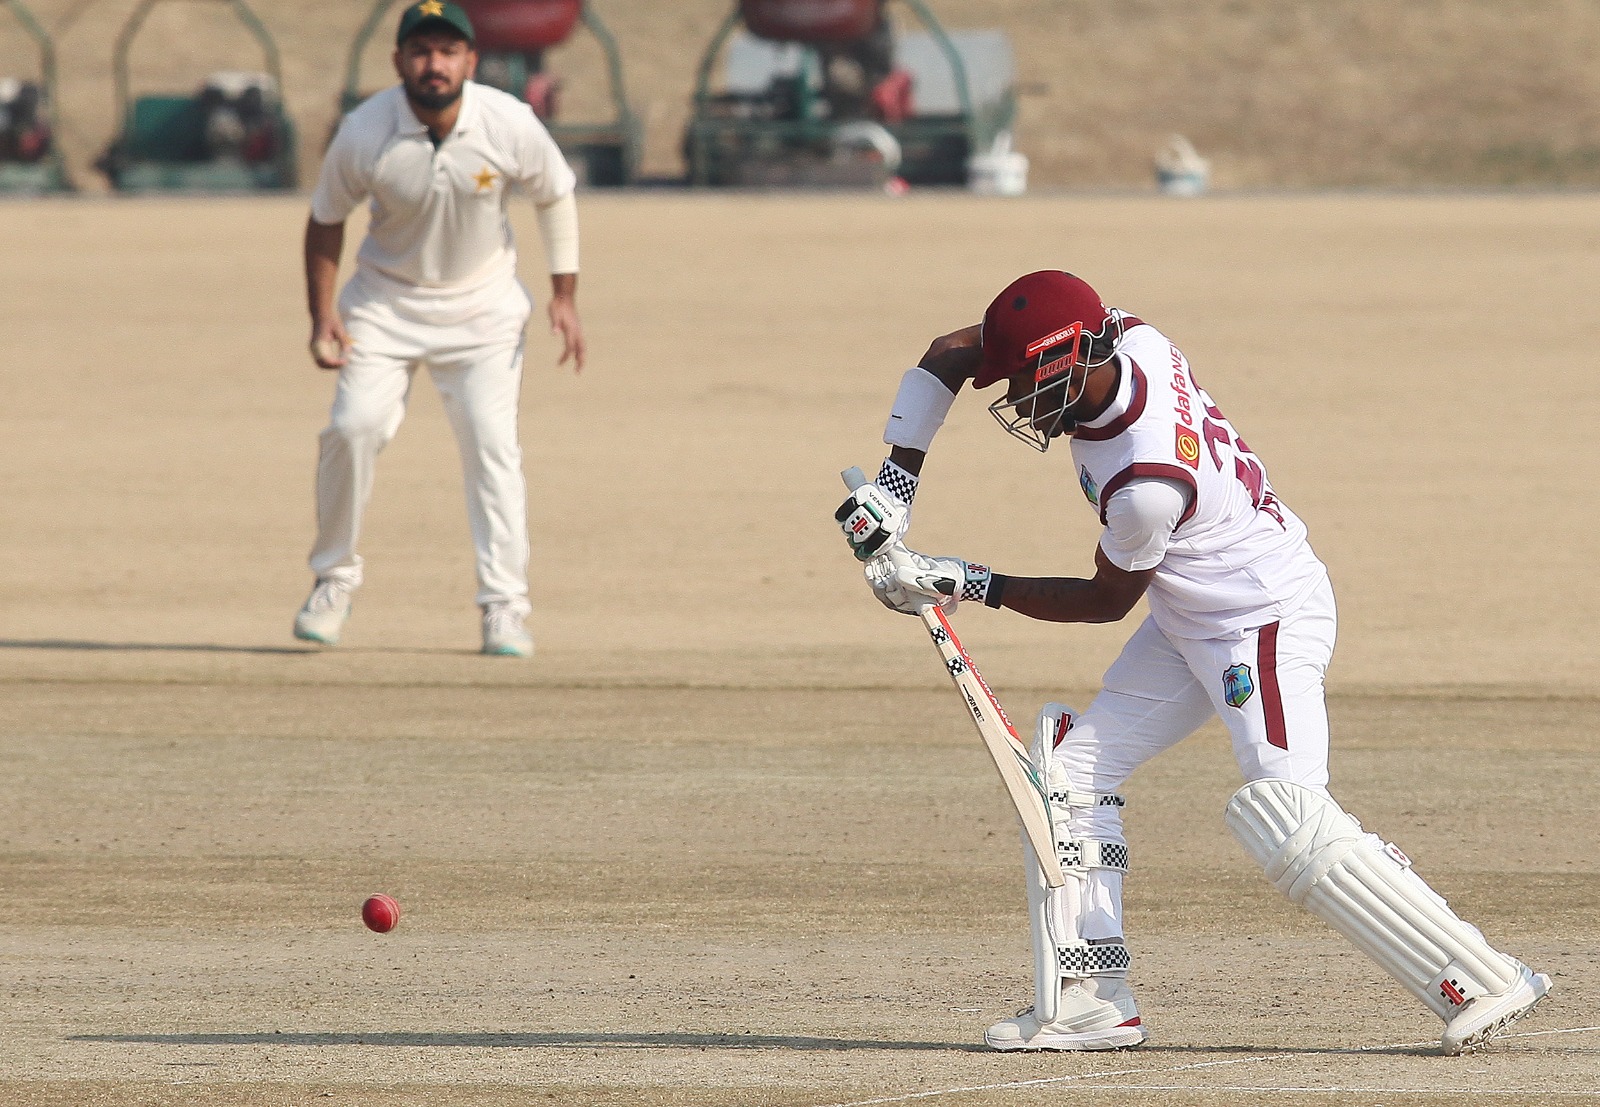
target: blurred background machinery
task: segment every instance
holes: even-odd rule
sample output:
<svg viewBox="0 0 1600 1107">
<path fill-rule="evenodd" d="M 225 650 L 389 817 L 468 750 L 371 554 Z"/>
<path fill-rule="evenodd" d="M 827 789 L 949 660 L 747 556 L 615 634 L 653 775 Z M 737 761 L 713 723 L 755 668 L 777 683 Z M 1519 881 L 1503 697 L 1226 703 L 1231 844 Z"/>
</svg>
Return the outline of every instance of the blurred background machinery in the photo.
<svg viewBox="0 0 1600 1107">
<path fill-rule="evenodd" d="M 228 6 L 261 48 L 265 68 L 261 71 L 217 71 L 206 78 L 195 92 L 130 95 L 129 55 L 134 41 L 151 10 L 164 0 L 143 0 L 130 13 L 115 43 L 113 65 L 118 117 L 124 127 L 97 164 L 115 189 L 125 192 L 176 191 L 225 192 L 293 189 L 297 183 L 295 131 L 281 103 L 281 69 L 277 47 L 262 22 L 243 0 L 215 0 Z"/>
<path fill-rule="evenodd" d="M 21 0 L 0 0 L 0 9 L 17 22 L 37 46 L 39 57 L 37 76 L 20 76 L 0 71 L 0 193 L 40 193 L 68 191 L 72 188 L 53 132 L 52 113 L 57 89 L 55 51 L 51 38 Z M 7 59 L 6 68 L 16 59 Z"/>
<path fill-rule="evenodd" d="M 457 0 L 468 15 L 476 32 L 479 63 L 476 80 L 511 94 L 528 103 L 552 135 L 583 182 L 604 187 L 631 183 L 637 175 L 643 127 L 630 107 L 624 85 L 620 53 L 614 39 L 592 5 L 581 0 Z M 596 39 L 605 59 L 612 117 L 594 121 L 569 121 L 561 116 L 561 79 L 548 65 L 548 54 L 571 40 L 580 24 Z M 346 113 L 371 94 L 361 88 L 361 60 L 373 35 L 390 30 L 386 17 L 397 0 L 377 0 L 351 46 L 340 110 Z"/>
<path fill-rule="evenodd" d="M 901 32 L 885 0 L 739 0 L 721 23 L 700 62 L 683 148 L 689 180 L 698 185 L 775 186 L 879 185 L 896 176 L 911 184 L 967 184 L 972 160 L 998 150 L 1011 159 L 1010 132 L 1016 110 L 1015 64 L 1009 38 L 999 29 L 947 32 L 923 0 L 902 0 L 924 29 Z M 711 75 L 722 57 L 721 88 L 713 92 Z"/>
</svg>

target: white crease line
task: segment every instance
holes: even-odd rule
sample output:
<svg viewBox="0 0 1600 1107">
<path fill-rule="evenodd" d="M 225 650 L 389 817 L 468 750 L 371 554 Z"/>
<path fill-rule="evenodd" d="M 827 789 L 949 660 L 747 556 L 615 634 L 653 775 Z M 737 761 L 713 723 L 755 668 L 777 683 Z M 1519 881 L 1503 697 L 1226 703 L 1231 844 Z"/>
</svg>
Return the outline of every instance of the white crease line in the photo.
<svg viewBox="0 0 1600 1107">
<path fill-rule="evenodd" d="M 957 1087 L 830 1104 L 824 1107 L 870 1107 L 966 1093 L 1005 1090 L 1087 1081 L 1096 1081 L 1125 1076 L 1166 1074 L 1243 1064 L 1320 1056 L 1318 1052 L 1308 1051 L 1261 1055 L 1187 1064 L 1166 1069 L 1128 1069 L 1040 1078 L 984 1085 Z M 1170 1090 L 1196 1092 L 1221 1091 L 1277 1091 L 1302 1093 L 1381 1092 L 1437 1092 L 1437 1088 L 1412 1089 L 1310 1088 L 1271 1087 L 1230 1089 L 1190 1085 L 1113 1085 L 1096 1083 L 1093 1087 L 1111 1090 Z M 1581 1027 L 1497 1035 L 1496 1040 L 1600 1031 L 1600 1026 Z M 1354 1054 L 1437 1045 L 1437 1038 L 1418 1041 L 1357 1048 L 1348 1052 Z M 1542 1092 L 1538 1094 L 1583 1098 L 1600 1098 L 1600 1092 Z M 1472 1094 L 1499 1095 L 1528 1095 L 1527 1089 L 1473 1091 Z"/>
<path fill-rule="evenodd" d="M 1600 1031 L 1600 1026 L 1588 1026 L 1572 1028 L 1521 1032 L 1501 1035 L 1497 1035 L 1495 1040 L 1504 1040 L 1514 1038 L 1526 1038 L 1539 1036 L 1573 1034 Z"/>
<path fill-rule="evenodd" d="M 1278 1093 L 1338 1095 L 1351 1094 L 1439 1094 L 1441 1090 L 1437 1085 L 1424 1087 L 1360 1086 L 1327 1086 L 1323 1087 L 1281 1086 L 1239 1086 L 1127 1084 L 1096 1084 L 1093 1090 L 1160 1091 L 1184 1092 L 1194 1094 L 1229 1093 Z M 1473 1088 L 1456 1088 L 1451 1090 L 1451 1095 L 1522 1096 L 1536 1095 L 1541 1099 L 1551 1097 L 1600 1098 L 1600 1091 L 1553 1091 L 1541 1090 L 1534 1092 L 1524 1088 L 1491 1089 Z"/>
<path fill-rule="evenodd" d="M 1081 1073 L 985 1085 L 958 1087 L 832 1104 L 825 1107 L 873 1107 L 877 1105 L 974 1092 L 1016 1089 L 1150 1073 L 1171 1073 L 1260 1062 L 1278 1059 L 1282 1056 L 1307 1056 L 1311 1054 L 1262 1055 L 1193 1063 L 1166 1069 L 1149 1069 L 1137 1068 L 1091 1073 Z M 1433 1044 L 1431 1039 L 1427 1042 L 1375 1048 L 1402 1048 L 1406 1045 Z"/>
</svg>

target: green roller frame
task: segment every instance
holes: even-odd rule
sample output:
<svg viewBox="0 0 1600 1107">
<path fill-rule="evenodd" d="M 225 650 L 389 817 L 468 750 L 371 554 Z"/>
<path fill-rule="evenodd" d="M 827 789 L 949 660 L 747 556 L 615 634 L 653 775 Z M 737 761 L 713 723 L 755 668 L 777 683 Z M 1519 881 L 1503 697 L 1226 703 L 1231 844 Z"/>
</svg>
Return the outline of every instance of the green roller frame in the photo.
<svg viewBox="0 0 1600 1107">
<path fill-rule="evenodd" d="M 52 141 L 50 151 L 39 163 L 0 161 L 0 193 L 16 193 L 35 194 L 73 191 L 74 187 L 67 173 L 58 143 Z M 40 70 L 45 102 L 53 114 L 57 107 L 57 73 L 55 51 L 52 39 L 21 0 L 0 0 L 0 6 L 10 13 L 37 45 L 40 57 Z"/>
<path fill-rule="evenodd" d="M 267 28 L 243 0 L 183 0 L 226 4 L 261 47 L 266 70 L 278 87 L 277 121 L 282 137 L 278 157 L 256 165 L 210 159 L 205 152 L 204 121 L 195 94 L 162 94 L 132 97 L 129 64 L 130 49 L 150 11 L 168 0 L 141 0 L 126 19 L 114 46 L 113 65 L 117 115 L 124 127 L 102 162 L 115 188 L 124 192 L 193 191 L 204 192 L 235 192 L 294 189 L 298 182 L 295 127 L 282 108 L 283 81 L 279 52 Z"/>
<path fill-rule="evenodd" d="M 711 81 L 716 62 L 733 31 L 743 22 L 737 0 L 717 30 L 699 64 L 692 101 L 693 112 L 685 133 L 684 150 L 690 183 L 697 185 L 727 185 L 740 183 L 740 166 L 763 159 L 781 159 L 793 151 L 824 148 L 831 144 L 840 122 L 823 119 L 742 119 L 717 115 Z M 971 154 L 989 149 L 997 137 L 1012 126 L 1017 108 L 1014 89 L 994 103 L 976 105 L 965 62 L 952 39 L 923 0 L 902 0 L 916 15 L 948 65 L 957 105 L 955 114 L 914 115 L 900 123 L 883 125 L 901 146 L 902 160 L 897 173 L 912 184 L 961 184 L 966 182 L 966 161 Z M 814 64 L 814 56 L 807 50 L 806 64 Z M 810 93 L 801 88 L 801 99 Z"/>
<path fill-rule="evenodd" d="M 546 123 L 547 129 L 587 184 L 599 186 L 627 185 L 636 179 L 642 145 L 642 124 L 630 107 L 624 86 L 621 56 L 615 39 L 590 3 L 582 4 L 581 21 L 598 42 L 606 59 L 609 87 L 615 114 L 612 120 L 592 123 Z M 346 114 L 366 98 L 359 85 L 362 59 L 372 37 L 379 31 L 384 19 L 399 0 L 377 0 L 353 42 L 348 57 L 345 84 L 339 107 Z"/>
</svg>

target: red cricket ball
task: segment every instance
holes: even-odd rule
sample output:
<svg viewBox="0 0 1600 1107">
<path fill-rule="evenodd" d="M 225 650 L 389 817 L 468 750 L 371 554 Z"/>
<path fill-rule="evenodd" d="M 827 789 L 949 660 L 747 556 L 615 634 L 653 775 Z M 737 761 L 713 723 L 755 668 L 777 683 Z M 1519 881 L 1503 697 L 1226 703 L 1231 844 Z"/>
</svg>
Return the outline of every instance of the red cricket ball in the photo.
<svg viewBox="0 0 1600 1107">
<path fill-rule="evenodd" d="M 401 910 L 396 900 L 385 894 L 374 894 L 363 903 L 361 912 L 363 921 L 368 928 L 379 933 L 386 933 L 394 929 L 400 920 Z"/>
</svg>

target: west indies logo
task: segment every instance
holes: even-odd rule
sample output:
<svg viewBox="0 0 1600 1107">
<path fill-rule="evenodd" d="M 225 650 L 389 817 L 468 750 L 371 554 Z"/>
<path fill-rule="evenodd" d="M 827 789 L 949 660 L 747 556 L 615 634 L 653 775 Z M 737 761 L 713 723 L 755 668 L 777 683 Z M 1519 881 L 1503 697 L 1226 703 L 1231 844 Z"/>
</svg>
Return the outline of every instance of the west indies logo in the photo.
<svg viewBox="0 0 1600 1107">
<path fill-rule="evenodd" d="M 1098 487 L 1086 466 L 1080 466 L 1079 478 L 1081 487 L 1089 503 L 1094 506 L 1098 507 Z"/>
<path fill-rule="evenodd" d="M 1235 709 L 1241 708 L 1252 696 L 1255 688 L 1250 667 L 1246 664 L 1240 663 L 1231 666 L 1225 670 L 1222 677 L 1225 702 Z"/>
</svg>

